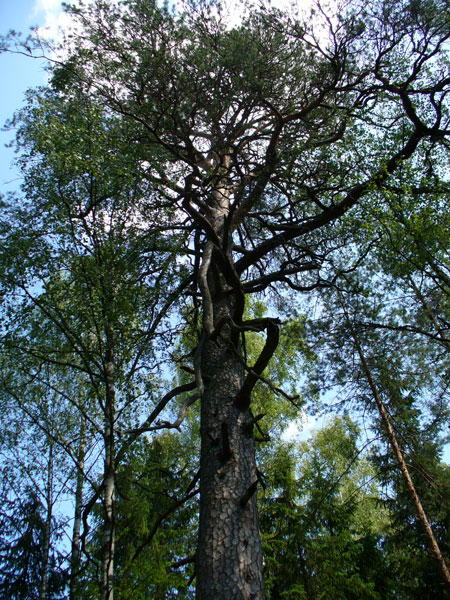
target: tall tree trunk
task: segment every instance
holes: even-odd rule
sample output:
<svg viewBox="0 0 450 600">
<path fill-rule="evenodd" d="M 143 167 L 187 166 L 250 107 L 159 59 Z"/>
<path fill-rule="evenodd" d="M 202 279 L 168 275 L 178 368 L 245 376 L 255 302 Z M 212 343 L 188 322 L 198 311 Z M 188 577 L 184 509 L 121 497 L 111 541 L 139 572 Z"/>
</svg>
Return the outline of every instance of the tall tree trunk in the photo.
<svg viewBox="0 0 450 600">
<path fill-rule="evenodd" d="M 435 560 L 441 574 L 441 578 L 448 597 L 450 598 L 450 571 L 436 539 L 411 477 L 401 449 L 398 443 L 397 437 L 390 421 L 389 415 L 379 393 L 362 349 L 354 330 L 352 328 L 352 334 L 356 349 L 359 355 L 362 367 L 388 436 L 388 438 L 401 471 L 405 485 L 414 507 L 424 534 L 426 542 L 431 553 Z"/>
<path fill-rule="evenodd" d="M 85 419 L 83 413 L 81 416 L 80 441 L 77 458 L 78 463 L 77 468 L 74 515 L 74 520 L 72 536 L 71 555 L 71 564 L 70 585 L 69 596 L 70 600 L 77 600 L 78 591 L 77 582 L 80 565 L 80 537 L 82 517 L 83 488 L 84 478 L 85 442 Z"/>
<path fill-rule="evenodd" d="M 229 331 L 223 331 L 224 340 L 208 341 L 205 345 L 202 372 L 207 382 L 201 409 L 201 437 L 200 520 L 197 565 L 197 600 L 261 600 L 264 596 L 262 573 L 262 549 L 258 523 L 256 492 L 257 474 L 255 456 L 255 444 L 251 427 L 252 415 L 250 409 L 242 410 L 235 405 L 244 380 L 244 370 L 241 361 L 231 346 Z M 215 300 L 214 305 L 214 315 L 216 324 L 226 313 L 226 301 Z"/>
<path fill-rule="evenodd" d="M 236 308 L 242 301 L 242 309 L 237 311 L 240 320 L 243 307 L 243 298 L 228 280 L 229 275 L 217 255 L 218 251 L 209 240 L 205 247 L 202 264 L 199 270 L 199 281 L 203 302 L 203 331 L 200 346 L 200 364 L 201 422 L 200 507 L 199 534 L 197 556 L 197 600 L 262 600 L 264 596 L 262 572 L 262 547 L 258 523 L 256 499 L 257 474 L 251 410 L 248 405 L 239 406 L 237 401 L 244 382 L 243 358 L 239 345 L 239 337 L 231 326 L 231 318 L 235 316 Z M 229 196 L 226 185 L 218 184 L 212 200 L 210 222 L 221 244 L 231 263 L 231 234 L 224 231 L 229 207 Z M 221 333 L 211 335 L 219 325 Z"/>
<path fill-rule="evenodd" d="M 108 349 L 106 365 L 106 387 L 105 420 L 104 442 L 105 448 L 104 471 L 104 524 L 101 581 L 101 600 L 113 600 L 114 555 L 115 549 L 115 518 L 114 509 L 115 475 L 114 453 L 115 449 L 114 438 L 115 404 L 114 369 L 112 350 Z"/>
<path fill-rule="evenodd" d="M 49 454 L 47 466 L 46 500 L 46 518 L 44 527 L 42 549 L 42 570 L 40 587 L 39 592 L 39 600 L 46 600 L 47 596 L 49 559 L 50 549 L 51 526 L 52 514 L 53 463 L 53 444 L 50 442 L 49 449 Z"/>
</svg>

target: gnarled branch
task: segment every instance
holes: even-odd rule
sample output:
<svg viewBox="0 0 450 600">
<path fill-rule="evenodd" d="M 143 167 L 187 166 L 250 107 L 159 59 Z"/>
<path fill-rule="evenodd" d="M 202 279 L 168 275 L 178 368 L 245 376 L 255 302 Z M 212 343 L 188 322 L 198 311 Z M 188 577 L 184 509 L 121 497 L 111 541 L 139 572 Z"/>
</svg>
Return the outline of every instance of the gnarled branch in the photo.
<svg viewBox="0 0 450 600">
<path fill-rule="evenodd" d="M 279 332 L 280 320 L 268 318 L 265 321 L 267 331 L 266 342 L 263 349 L 254 366 L 248 373 L 245 379 L 242 387 L 235 401 L 236 406 L 242 410 L 248 409 L 250 405 L 250 399 L 252 390 L 274 353 L 278 345 L 279 339 Z"/>
</svg>

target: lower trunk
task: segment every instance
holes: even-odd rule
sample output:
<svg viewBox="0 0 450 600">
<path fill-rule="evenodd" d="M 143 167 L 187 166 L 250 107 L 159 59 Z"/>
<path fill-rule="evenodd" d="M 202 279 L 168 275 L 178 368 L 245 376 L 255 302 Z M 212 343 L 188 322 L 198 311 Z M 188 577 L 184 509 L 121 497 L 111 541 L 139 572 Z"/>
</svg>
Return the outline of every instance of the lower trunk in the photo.
<svg viewBox="0 0 450 600">
<path fill-rule="evenodd" d="M 113 335 L 110 333 L 107 353 L 106 372 L 105 430 L 104 437 L 105 449 L 104 472 L 104 522 L 101 582 L 101 600 L 113 600 L 114 557 L 115 551 L 115 521 L 114 506 L 115 484 L 115 463 L 114 459 L 115 449 L 114 439 L 115 407 L 114 367 L 112 349 L 112 343 Z"/>
<path fill-rule="evenodd" d="M 47 596 L 48 578 L 48 572 L 50 548 L 51 525 L 52 515 L 52 487 L 53 465 L 53 445 L 50 443 L 49 452 L 49 456 L 47 468 L 47 476 L 46 505 L 47 503 L 46 519 L 44 527 L 42 549 L 42 572 L 39 593 L 39 600 L 46 600 Z"/>
<path fill-rule="evenodd" d="M 114 555 L 115 547 L 114 505 L 114 477 L 113 473 L 109 473 L 105 479 L 104 514 L 104 522 L 102 568 L 101 593 L 101 600 L 113 600 Z"/>
<path fill-rule="evenodd" d="M 75 497 L 74 521 L 72 537 L 70 587 L 69 596 L 70 600 L 77 600 L 78 593 L 77 582 L 78 574 L 80 566 L 80 537 L 82 517 L 83 484 L 84 480 L 84 465 L 85 443 L 85 420 L 83 415 L 82 417 L 80 435 L 80 442 L 77 459 L 78 460 Z"/>
<path fill-rule="evenodd" d="M 206 383 L 206 387 L 202 400 L 201 419 L 200 521 L 197 560 L 197 600 L 262 600 L 264 596 L 262 572 L 262 549 L 258 523 L 256 496 L 257 475 L 251 411 L 240 409 L 234 404 L 244 380 L 244 368 L 230 340 L 223 339 L 231 335 L 224 327 L 221 338 L 207 342 L 203 351 L 202 374 Z M 213 308 L 216 322 L 226 312 L 217 305 Z"/>
</svg>

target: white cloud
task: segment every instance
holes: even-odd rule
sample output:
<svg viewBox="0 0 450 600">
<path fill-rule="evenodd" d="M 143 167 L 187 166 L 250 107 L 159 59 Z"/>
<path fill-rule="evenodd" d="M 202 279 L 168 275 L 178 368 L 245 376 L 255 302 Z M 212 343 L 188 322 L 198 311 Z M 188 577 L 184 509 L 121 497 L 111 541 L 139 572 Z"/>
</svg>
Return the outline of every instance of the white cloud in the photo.
<svg viewBox="0 0 450 600">
<path fill-rule="evenodd" d="M 296 419 L 292 421 L 282 434 L 282 439 L 285 441 L 298 441 L 305 440 L 311 436 L 313 432 L 320 424 L 319 419 L 307 415 L 306 412 L 302 411 L 301 415 Z"/>
<path fill-rule="evenodd" d="M 42 27 L 53 25 L 58 19 L 62 13 L 62 8 L 60 0 L 36 0 L 33 9 L 33 16 L 36 18 L 42 23 Z"/>
<path fill-rule="evenodd" d="M 33 10 L 34 19 L 36 19 L 40 24 L 38 31 L 39 35 L 43 38 L 58 41 L 61 36 L 61 31 L 71 29 L 71 18 L 62 10 L 61 0 L 36 0 Z"/>
<path fill-rule="evenodd" d="M 60 10 L 61 6 L 61 4 L 60 0 L 37 0 L 35 7 L 36 12 L 37 11 L 56 11 Z"/>
</svg>

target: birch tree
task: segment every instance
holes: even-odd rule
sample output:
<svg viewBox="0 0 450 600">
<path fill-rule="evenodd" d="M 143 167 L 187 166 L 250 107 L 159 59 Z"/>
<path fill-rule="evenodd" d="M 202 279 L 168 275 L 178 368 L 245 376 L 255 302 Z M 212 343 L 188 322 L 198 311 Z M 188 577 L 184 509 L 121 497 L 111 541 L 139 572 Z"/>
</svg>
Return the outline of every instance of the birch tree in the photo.
<svg viewBox="0 0 450 600">
<path fill-rule="evenodd" d="M 63 103 L 56 93 L 30 94 L 28 107 L 17 116 L 19 160 L 24 178 L 21 197 L 7 203 L 2 221 L 2 294 L 5 319 L 2 326 L 3 391 L 16 401 L 16 410 L 35 416 L 36 422 L 45 432 L 49 424 L 36 413 L 36 403 L 30 395 L 30 386 L 37 383 L 61 399 L 60 411 L 85 424 L 84 434 L 71 429 L 52 432 L 51 441 L 65 450 L 75 469 L 89 484 L 90 492 L 81 511 L 82 483 L 77 482 L 74 538 L 86 539 L 89 512 L 99 500 L 103 508 L 103 550 L 100 587 L 102 598 L 113 598 L 115 518 L 114 509 L 116 468 L 137 436 L 152 427 L 157 430 L 166 427 L 154 423 L 170 398 L 158 405 L 161 388 L 157 374 L 166 348 L 156 351 L 153 343 L 157 334 L 170 340 L 173 327 L 166 318 L 176 297 L 182 271 L 172 258 L 176 236 L 167 235 L 163 209 L 158 212 L 159 225 L 152 226 L 156 208 L 145 205 L 145 195 L 152 195 L 152 188 L 134 180 L 132 170 L 136 157 L 128 163 L 115 142 L 120 139 L 121 120 L 109 119 L 79 91 Z M 89 461 L 85 461 L 86 447 L 80 455 L 81 436 L 89 441 Z M 74 539 L 74 569 L 77 550 L 78 542 Z M 103 473 L 98 470 L 98 460 L 103 462 Z M 80 517 L 84 524 L 84 532 L 80 534 Z"/>
</svg>

